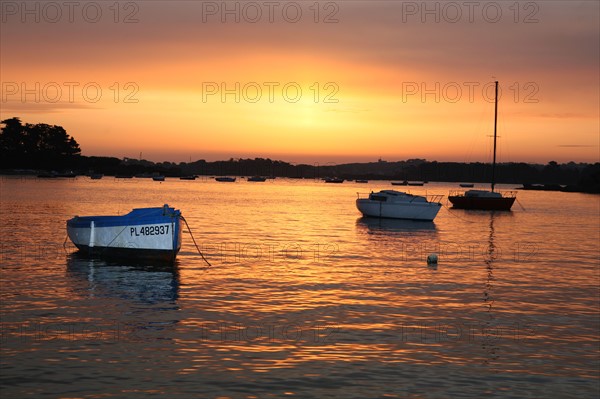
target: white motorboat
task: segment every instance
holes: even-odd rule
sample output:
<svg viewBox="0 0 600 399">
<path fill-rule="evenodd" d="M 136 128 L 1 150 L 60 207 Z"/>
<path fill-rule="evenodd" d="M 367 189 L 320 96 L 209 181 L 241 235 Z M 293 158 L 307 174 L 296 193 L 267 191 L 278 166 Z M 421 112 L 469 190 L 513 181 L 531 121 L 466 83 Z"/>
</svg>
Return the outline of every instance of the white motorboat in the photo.
<svg viewBox="0 0 600 399">
<path fill-rule="evenodd" d="M 441 207 L 441 195 L 431 196 L 431 200 L 424 196 L 414 195 L 407 193 L 394 190 L 383 190 L 377 193 L 371 192 L 367 198 L 361 198 L 359 193 L 356 203 L 358 210 L 365 216 L 372 217 L 402 219 L 433 221 Z"/>
</svg>

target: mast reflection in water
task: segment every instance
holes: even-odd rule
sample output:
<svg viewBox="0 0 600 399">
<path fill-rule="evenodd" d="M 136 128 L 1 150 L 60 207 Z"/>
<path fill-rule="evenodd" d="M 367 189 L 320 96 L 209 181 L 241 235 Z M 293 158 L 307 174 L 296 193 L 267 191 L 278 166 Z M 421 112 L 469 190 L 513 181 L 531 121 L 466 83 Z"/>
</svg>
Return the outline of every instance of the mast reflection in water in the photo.
<svg viewBox="0 0 600 399">
<path fill-rule="evenodd" d="M 498 337 L 495 334 L 497 327 L 495 321 L 495 316 L 493 312 L 494 300 L 494 283 L 495 279 L 494 274 L 494 263 L 497 258 L 497 253 L 494 241 L 495 237 L 494 224 L 495 212 L 490 213 L 489 231 L 488 250 L 484 257 L 484 262 L 486 266 L 486 280 L 483 293 L 483 302 L 487 312 L 487 320 L 485 320 L 483 328 L 486 333 L 482 334 L 482 348 L 487 355 L 484 360 L 484 364 L 488 364 L 492 361 L 498 358 L 497 352 L 499 348 L 496 341 Z"/>
</svg>

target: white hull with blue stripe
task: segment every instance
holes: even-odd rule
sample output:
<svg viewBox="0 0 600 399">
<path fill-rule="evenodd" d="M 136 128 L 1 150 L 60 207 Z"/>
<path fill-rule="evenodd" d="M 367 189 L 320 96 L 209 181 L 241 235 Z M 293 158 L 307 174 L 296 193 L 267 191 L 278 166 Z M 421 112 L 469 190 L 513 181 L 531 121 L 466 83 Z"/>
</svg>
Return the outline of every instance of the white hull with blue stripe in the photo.
<svg viewBox="0 0 600 399">
<path fill-rule="evenodd" d="M 130 213 L 120 216 L 89 216 L 81 217 L 77 216 L 67 221 L 67 234 L 80 251 L 93 255 L 159 259 L 170 260 L 174 259 L 181 247 L 181 212 L 164 204 L 163 207 L 133 209 Z"/>
</svg>

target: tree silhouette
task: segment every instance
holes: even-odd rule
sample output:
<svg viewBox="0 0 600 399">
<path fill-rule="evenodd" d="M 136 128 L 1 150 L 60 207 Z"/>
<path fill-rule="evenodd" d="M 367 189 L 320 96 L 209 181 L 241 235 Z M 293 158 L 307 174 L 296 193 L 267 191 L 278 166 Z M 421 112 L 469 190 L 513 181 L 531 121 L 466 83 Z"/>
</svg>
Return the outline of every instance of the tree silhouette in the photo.
<svg viewBox="0 0 600 399">
<path fill-rule="evenodd" d="M 24 168 L 57 169 L 68 168 L 81 152 L 79 145 L 73 137 L 69 136 L 62 126 L 43 124 L 22 124 L 20 118 L 14 117 L 0 122 L 3 126 L 0 130 L 0 168 Z"/>
</svg>

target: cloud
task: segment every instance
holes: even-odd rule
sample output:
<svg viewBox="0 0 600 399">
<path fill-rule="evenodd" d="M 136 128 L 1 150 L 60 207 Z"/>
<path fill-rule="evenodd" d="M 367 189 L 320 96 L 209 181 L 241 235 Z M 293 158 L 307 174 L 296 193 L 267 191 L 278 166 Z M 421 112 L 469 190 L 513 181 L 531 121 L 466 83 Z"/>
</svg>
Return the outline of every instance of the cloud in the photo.
<svg viewBox="0 0 600 399">
<path fill-rule="evenodd" d="M 17 114 L 38 113 L 57 113 L 71 111 L 77 109 L 88 109 L 101 108 L 88 103 L 74 102 L 58 102 L 54 103 L 42 102 L 39 103 L 33 102 L 6 101 L 1 103 L 2 113 L 5 114 L 13 113 Z"/>
</svg>

